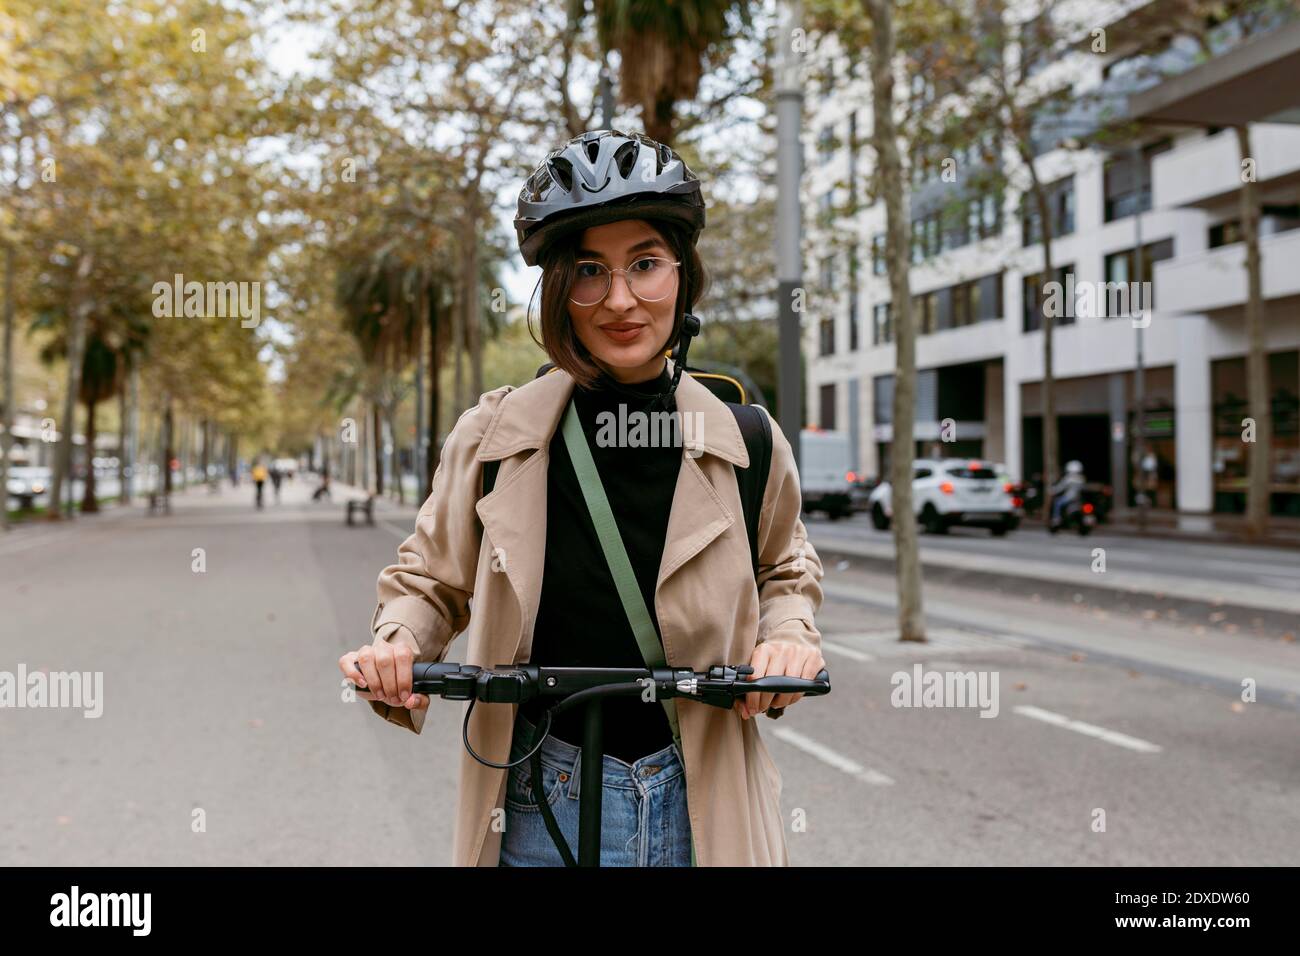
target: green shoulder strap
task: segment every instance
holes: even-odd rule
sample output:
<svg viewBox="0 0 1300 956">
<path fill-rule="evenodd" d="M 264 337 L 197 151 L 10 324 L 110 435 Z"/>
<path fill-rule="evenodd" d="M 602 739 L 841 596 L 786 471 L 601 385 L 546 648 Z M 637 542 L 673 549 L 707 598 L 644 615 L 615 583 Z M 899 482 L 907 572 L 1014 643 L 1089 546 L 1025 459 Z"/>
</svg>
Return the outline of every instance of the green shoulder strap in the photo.
<svg viewBox="0 0 1300 956">
<path fill-rule="evenodd" d="M 651 668 L 667 666 L 662 646 L 646 605 L 602 484 L 574 405 L 571 399 L 562 424 L 562 434 L 582 492 L 623 607 L 647 667 Z M 661 699 L 676 744 L 681 752 L 681 741 L 674 699 Z M 690 854 L 692 866 L 696 865 L 693 837 Z"/>
</svg>

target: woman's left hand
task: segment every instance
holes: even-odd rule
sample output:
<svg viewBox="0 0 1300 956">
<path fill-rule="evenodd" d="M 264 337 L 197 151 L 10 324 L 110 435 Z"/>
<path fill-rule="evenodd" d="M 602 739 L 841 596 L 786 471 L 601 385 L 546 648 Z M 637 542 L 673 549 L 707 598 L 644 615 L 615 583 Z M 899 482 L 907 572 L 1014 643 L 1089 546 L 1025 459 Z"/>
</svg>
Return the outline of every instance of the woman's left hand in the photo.
<svg viewBox="0 0 1300 956">
<path fill-rule="evenodd" d="M 750 662 L 754 672 L 748 676 L 751 681 L 767 676 L 785 676 L 812 680 L 826 665 L 819 650 L 806 645 L 772 641 L 757 644 Z M 784 708 L 800 700 L 804 694 L 779 694 L 755 692 L 737 700 L 735 706 L 740 715 L 745 719 L 765 712 L 769 707 Z"/>
</svg>

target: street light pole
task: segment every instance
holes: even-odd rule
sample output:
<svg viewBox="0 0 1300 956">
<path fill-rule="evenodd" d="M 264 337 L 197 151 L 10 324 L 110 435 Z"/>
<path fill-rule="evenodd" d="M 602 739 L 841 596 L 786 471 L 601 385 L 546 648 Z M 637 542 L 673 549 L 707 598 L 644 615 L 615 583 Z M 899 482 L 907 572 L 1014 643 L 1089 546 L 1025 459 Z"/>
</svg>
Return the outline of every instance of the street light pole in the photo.
<svg viewBox="0 0 1300 956">
<path fill-rule="evenodd" d="M 778 298 L 778 409 L 780 426 L 794 453 L 797 468 L 800 460 L 800 431 L 802 427 L 802 406 L 801 323 L 802 303 L 801 214 L 799 188 L 802 170 L 802 149 L 800 139 L 803 99 L 801 73 L 802 33 L 796 35 L 802 16 L 802 2 L 794 0 L 782 4 L 784 17 L 777 35 L 777 80 L 775 93 L 777 117 L 777 198 L 776 211 Z"/>
<path fill-rule="evenodd" d="M 1144 256 L 1142 233 L 1142 200 L 1145 183 L 1145 173 L 1142 161 L 1142 145 L 1138 143 L 1131 148 L 1134 166 L 1136 203 L 1134 215 L 1135 223 L 1135 282 L 1141 308 L 1136 326 L 1135 397 L 1136 409 L 1134 435 L 1139 489 L 1137 497 L 1139 529 L 1144 532 L 1147 527 L 1148 498 L 1146 491 L 1146 480 L 1144 346 L 1144 329 L 1146 314 L 1151 305 L 1143 294 Z"/>
</svg>

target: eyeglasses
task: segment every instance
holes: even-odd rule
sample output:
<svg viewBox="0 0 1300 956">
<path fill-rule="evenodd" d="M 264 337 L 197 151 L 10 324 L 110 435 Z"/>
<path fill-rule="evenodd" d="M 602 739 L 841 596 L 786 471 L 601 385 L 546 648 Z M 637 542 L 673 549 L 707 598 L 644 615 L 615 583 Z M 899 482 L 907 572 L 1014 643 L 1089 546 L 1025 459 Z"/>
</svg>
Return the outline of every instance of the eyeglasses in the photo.
<svg viewBox="0 0 1300 956">
<path fill-rule="evenodd" d="M 623 272 L 630 291 L 640 300 L 650 302 L 661 301 L 674 291 L 675 268 L 681 263 L 662 257 L 651 256 L 638 259 L 625 269 L 610 269 L 602 263 L 592 260 L 581 260 L 576 263 L 577 268 L 570 295 L 571 301 L 580 306 L 591 306 L 600 303 L 610 291 L 613 272 Z"/>
</svg>

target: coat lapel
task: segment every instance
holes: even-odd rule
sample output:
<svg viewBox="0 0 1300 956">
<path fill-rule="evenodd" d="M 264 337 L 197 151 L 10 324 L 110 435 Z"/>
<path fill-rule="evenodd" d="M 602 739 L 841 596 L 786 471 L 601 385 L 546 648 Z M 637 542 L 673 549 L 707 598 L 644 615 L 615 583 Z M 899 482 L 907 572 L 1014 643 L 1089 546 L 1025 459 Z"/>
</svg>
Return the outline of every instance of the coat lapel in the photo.
<svg viewBox="0 0 1300 956">
<path fill-rule="evenodd" d="M 524 636 L 532 634 L 538 607 L 545 564 L 547 493 L 548 445 L 572 392 L 573 382 L 569 375 L 556 371 L 507 394 L 487 428 L 475 458 L 478 462 L 501 461 L 493 491 L 477 501 L 476 510 L 483 525 L 486 544 L 482 558 L 492 561 L 493 570 L 505 574 L 520 606 L 520 633 L 509 638 L 513 647 L 510 660 L 531 653 L 531 642 L 524 648 Z"/>
<path fill-rule="evenodd" d="M 686 445 L 672 504 L 657 589 L 676 571 L 705 548 L 738 519 L 722 501 L 709 476 L 721 473 L 718 463 L 709 461 L 705 456 L 712 455 L 744 468 L 749 465 L 748 453 L 734 416 L 725 404 L 688 374 L 684 374 L 675 393 L 678 410 L 682 416 Z"/>
</svg>

